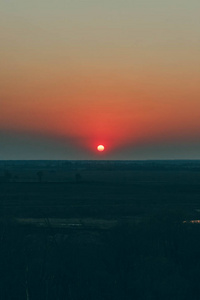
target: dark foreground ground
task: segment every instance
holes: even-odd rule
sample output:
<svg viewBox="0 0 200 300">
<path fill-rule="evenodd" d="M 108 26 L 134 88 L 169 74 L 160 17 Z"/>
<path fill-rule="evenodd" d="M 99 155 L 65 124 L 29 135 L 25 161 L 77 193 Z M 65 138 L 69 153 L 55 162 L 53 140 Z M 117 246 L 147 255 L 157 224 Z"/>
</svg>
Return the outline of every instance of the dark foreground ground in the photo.
<svg viewBox="0 0 200 300">
<path fill-rule="evenodd" d="M 200 225 L 198 221 L 200 217 L 200 161 L 142 162 L 56 162 L 49 161 L 23 162 L 1 161 L 0 166 L 0 299 L 26 300 L 55 299 L 71 300 L 144 299 L 199 299 L 200 291 Z"/>
</svg>

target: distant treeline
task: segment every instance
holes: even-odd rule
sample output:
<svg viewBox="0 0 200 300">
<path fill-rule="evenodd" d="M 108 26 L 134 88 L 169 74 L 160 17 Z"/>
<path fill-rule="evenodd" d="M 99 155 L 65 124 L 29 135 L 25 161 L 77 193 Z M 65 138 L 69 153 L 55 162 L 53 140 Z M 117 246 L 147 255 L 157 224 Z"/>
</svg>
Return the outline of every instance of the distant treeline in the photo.
<svg viewBox="0 0 200 300">
<path fill-rule="evenodd" d="M 179 171 L 184 170 L 200 171 L 200 160 L 146 160 L 144 161 L 140 160 L 136 161 L 132 160 L 100 160 L 102 161 L 96 160 L 60 160 L 56 161 L 50 160 L 28 160 L 22 161 L 18 160 L 4 161 L 0 160 L 0 168 L 6 168 L 19 167 L 23 169 L 36 169 L 40 168 L 45 169 L 54 168 L 66 170 L 78 170 L 76 169 L 92 170 L 138 170 L 153 171 L 168 170 L 172 171 L 175 170 Z"/>
</svg>

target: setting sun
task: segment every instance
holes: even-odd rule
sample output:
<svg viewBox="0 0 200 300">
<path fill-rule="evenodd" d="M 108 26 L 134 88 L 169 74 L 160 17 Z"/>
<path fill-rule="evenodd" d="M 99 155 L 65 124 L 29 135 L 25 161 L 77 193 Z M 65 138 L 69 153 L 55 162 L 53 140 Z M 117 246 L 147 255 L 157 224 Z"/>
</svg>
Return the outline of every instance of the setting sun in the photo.
<svg viewBox="0 0 200 300">
<path fill-rule="evenodd" d="M 102 145 L 98 145 L 97 148 L 98 151 L 100 152 L 104 151 L 104 146 Z"/>
</svg>

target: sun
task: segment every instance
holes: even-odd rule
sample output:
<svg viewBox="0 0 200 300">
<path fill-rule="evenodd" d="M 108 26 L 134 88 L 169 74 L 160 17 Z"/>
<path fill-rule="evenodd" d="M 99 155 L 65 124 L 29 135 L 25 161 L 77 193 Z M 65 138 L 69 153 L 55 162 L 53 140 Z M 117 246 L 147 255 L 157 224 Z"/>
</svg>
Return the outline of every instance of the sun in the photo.
<svg viewBox="0 0 200 300">
<path fill-rule="evenodd" d="M 105 148 L 104 147 L 103 145 L 99 145 L 98 144 L 97 149 L 99 152 L 103 152 Z"/>
</svg>

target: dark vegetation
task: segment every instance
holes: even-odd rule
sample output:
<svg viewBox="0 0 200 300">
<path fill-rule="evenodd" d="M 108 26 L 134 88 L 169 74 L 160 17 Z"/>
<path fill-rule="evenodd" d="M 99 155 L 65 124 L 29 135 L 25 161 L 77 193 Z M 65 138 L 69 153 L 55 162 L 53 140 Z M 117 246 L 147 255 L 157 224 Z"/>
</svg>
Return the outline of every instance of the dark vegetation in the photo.
<svg viewBox="0 0 200 300">
<path fill-rule="evenodd" d="M 189 221 L 200 219 L 200 162 L 174 162 L 84 162 L 35 162 L 0 162 L 0 299 L 49 300 L 118 299 L 122 300 L 199 299 L 200 290 L 200 225 Z"/>
</svg>

